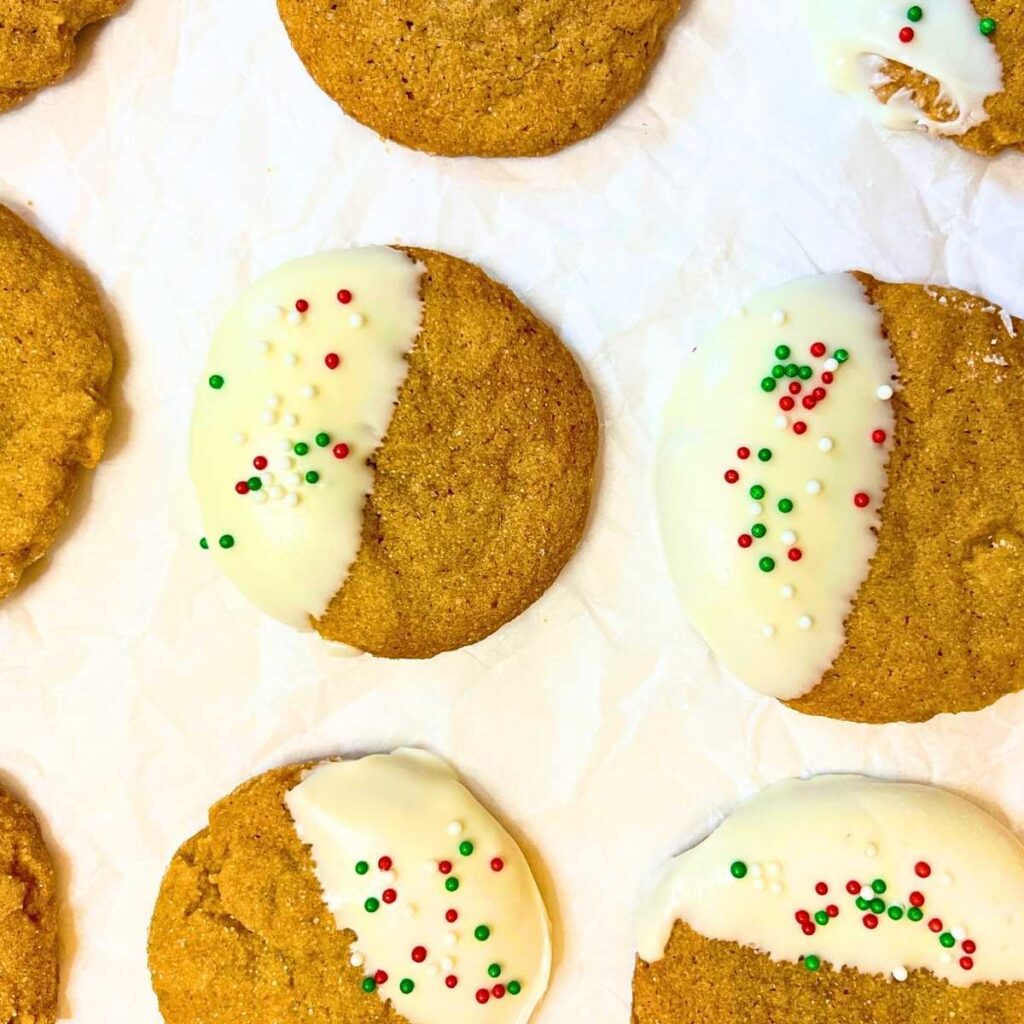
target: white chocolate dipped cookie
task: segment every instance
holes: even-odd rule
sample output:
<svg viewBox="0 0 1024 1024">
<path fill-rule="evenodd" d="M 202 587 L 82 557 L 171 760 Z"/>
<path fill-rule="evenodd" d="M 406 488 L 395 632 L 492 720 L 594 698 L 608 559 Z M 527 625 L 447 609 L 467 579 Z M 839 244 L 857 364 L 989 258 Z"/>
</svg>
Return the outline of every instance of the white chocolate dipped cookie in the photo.
<svg viewBox="0 0 1024 1024">
<path fill-rule="evenodd" d="M 445 1024 L 457 1020 L 478 1020 L 487 1024 L 526 1024 L 547 988 L 551 964 L 550 924 L 530 868 L 517 843 L 438 758 L 414 749 L 389 754 L 279 769 L 246 784 L 211 810 L 209 827 L 182 847 L 168 871 L 156 906 L 150 937 L 150 966 L 166 1024 L 192 1024 L 196 1019 L 244 1020 L 253 1024 L 298 1024 L 309 1019 L 397 1024 Z"/>
<path fill-rule="evenodd" d="M 1024 114 L 1021 109 L 1024 92 L 1024 11 L 1012 0 L 937 0 L 914 5 L 894 0 L 853 0 L 839 4 L 803 0 L 803 13 L 812 35 L 817 60 L 833 88 L 854 98 L 881 125 L 898 130 L 917 129 L 952 138 L 967 148 L 989 155 L 1024 143 Z"/>
<path fill-rule="evenodd" d="M 777 1015 L 787 998 L 800 1021 L 938 1024 L 951 1019 L 1013 1021 L 1024 1008 L 1024 966 L 1016 939 L 1024 923 L 1024 847 L 1003 825 L 971 802 L 935 787 L 850 776 L 826 776 L 774 785 L 733 812 L 706 840 L 669 863 L 641 908 L 637 932 L 638 961 L 634 982 L 634 1019 L 640 1024 L 701 1020 L 760 1024 L 791 1017 Z M 725 985 L 731 997 L 713 997 Z"/>
<path fill-rule="evenodd" d="M 801 280 L 760 296 L 719 327 L 687 362 L 666 411 L 658 462 L 658 504 L 666 555 L 686 612 L 726 668 L 750 686 L 809 713 L 862 721 L 923 720 L 941 712 L 974 710 L 1024 685 L 1015 667 L 1024 645 L 1013 623 L 1022 610 L 1018 583 L 1024 568 L 1024 503 L 1005 494 L 1006 472 L 1022 462 L 1019 418 L 1024 399 L 1017 363 L 1021 325 L 1007 314 L 965 293 L 912 285 L 884 285 L 864 275 L 839 274 Z"/>
<path fill-rule="evenodd" d="M 315 628 L 325 637 L 388 657 L 425 657 L 479 640 L 522 611 L 548 587 L 575 549 L 586 521 L 596 456 L 597 421 L 592 398 L 572 357 L 553 333 L 502 287 L 468 263 L 438 253 L 377 247 L 324 254 L 288 264 L 256 282 L 232 307 L 214 339 L 196 403 L 192 432 L 192 467 L 206 534 L 202 543 L 241 591 L 268 614 L 301 629 Z"/>
</svg>

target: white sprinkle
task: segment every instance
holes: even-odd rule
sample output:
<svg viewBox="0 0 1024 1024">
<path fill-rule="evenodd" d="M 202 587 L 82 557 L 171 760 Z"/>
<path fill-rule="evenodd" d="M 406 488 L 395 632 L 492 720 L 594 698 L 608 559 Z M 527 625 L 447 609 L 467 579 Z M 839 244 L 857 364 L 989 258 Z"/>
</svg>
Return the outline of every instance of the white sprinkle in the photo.
<svg viewBox="0 0 1024 1024">
<path fill-rule="evenodd" d="M 883 401 L 888 401 L 894 396 L 894 391 L 892 387 L 886 384 L 879 387 L 876 392 L 876 396 Z"/>
<path fill-rule="evenodd" d="M 273 474 L 268 471 L 260 473 L 260 478 L 263 484 L 268 486 L 273 484 L 275 482 L 275 478 Z"/>
<path fill-rule="evenodd" d="M 268 396 L 265 402 L 266 407 L 270 409 L 276 409 L 280 407 L 282 403 L 282 398 L 277 394 Z"/>
<path fill-rule="evenodd" d="M 278 485 L 272 488 L 269 495 L 275 500 L 281 500 L 285 495 L 285 490 L 282 486 Z"/>
<path fill-rule="evenodd" d="M 872 900 L 875 896 L 873 889 L 867 885 L 862 885 L 859 896 L 864 899 Z"/>
<path fill-rule="evenodd" d="M 781 541 L 785 546 L 790 547 L 796 543 L 797 537 L 796 533 L 790 530 L 784 530 L 781 535 Z"/>
<path fill-rule="evenodd" d="M 908 977 L 908 972 L 906 968 L 902 966 L 898 966 L 892 972 L 892 976 L 895 981 L 900 982 L 906 981 Z"/>
<path fill-rule="evenodd" d="M 246 443 L 247 437 L 245 433 L 240 432 L 236 432 L 233 436 L 233 440 L 236 445 L 242 445 Z"/>
<path fill-rule="evenodd" d="M 815 479 L 807 481 L 805 488 L 806 492 L 811 495 L 819 495 L 822 491 L 823 488 L 821 482 Z"/>
<path fill-rule="evenodd" d="M 277 419 L 277 414 L 271 410 L 266 410 L 261 415 L 261 421 L 267 425 L 271 425 L 275 423 Z"/>
<path fill-rule="evenodd" d="M 444 971 L 449 972 L 453 970 L 455 966 L 455 963 L 453 959 L 449 957 L 444 957 L 441 962 L 441 966 Z"/>
<path fill-rule="evenodd" d="M 310 399 L 314 398 L 317 393 L 315 386 L 311 385 L 307 385 L 302 388 L 301 394 L 304 398 Z"/>
<path fill-rule="evenodd" d="M 965 928 L 961 926 L 957 926 L 952 929 L 951 933 L 956 941 L 960 942 L 964 940 L 967 934 Z"/>
<path fill-rule="evenodd" d="M 305 316 L 297 310 L 292 310 L 288 315 L 288 321 L 291 325 L 296 326 L 302 324 Z"/>
<path fill-rule="evenodd" d="M 279 443 L 279 449 L 285 452 L 290 452 L 292 449 L 292 443 L 290 439 L 282 439 Z"/>
<path fill-rule="evenodd" d="M 269 354 L 271 347 L 271 343 L 266 340 L 262 340 L 255 343 L 255 347 L 258 353 L 264 355 Z"/>
<path fill-rule="evenodd" d="M 413 919 L 416 915 L 417 911 L 414 905 L 406 905 L 403 909 L 403 916 L 407 919 Z"/>
<path fill-rule="evenodd" d="M 453 947 L 457 945 L 459 941 L 459 936 L 457 932 L 451 931 L 445 935 L 445 944 L 449 947 Z"/>
<path fill-rule="evenodd" d="M 284 309 L 280 306 L 272 304 L 269 304 L 258 307 L 254 312 L 255 318 L 258 322 L 269 323 L 280 319 L 284 313 Z"/>
<path fill-rule="evenodd" d="M 765 882 L 763 878 L 755 878 L 753 885 L 756 891 L 763 891 L 765 887 Z"/>
<path fill-rule="evenodd" d="M 750 875 L 755 878 L 760 878 L 763 873 L 763 869 L 760 863 L 756 863 L 751 864 L 749 870 Z"/>
<path fill-rule="evenodd" d="M 362 313 L 356 312 L 350 316 L 349 321 L 350 326 L 357 329 L 363 327 L 366 322 L 366 318 Z"/>
<path fill-rule="evenodd" d="M 294 353 L 288 353 L 283 357 L 283 361 L 286 365 L 291 366 L 295 366 L 298 362 L 298 356 Z"/>
<path fill-rule="evenodd" d="M 365 957 L 360 952 L 353 952 L 350 957 L 350 964 L 354 967 L 358 968 L 363 966 L 365 962 Z"/>
<path fill-rule="evenodd" d="M 878 846 L 874 843 L 869 843 L 865 846 L 864 853 L 867 858 L 875 858 L 878 853 Z"/>
<path fill-rule="evenodd" d="M 769 890 L 771 894 L 776 895 L 780 895 L 783 891 L 784 888 L 781 882 L 775 881 L 771 883 Z"/>
<path fill-rule="evenodd" d="M 290 507 L 296 507 L 300 501 L 300 497 L 297 493 L 293 493 L 289 494 L 286 500 L 286 504 Z"/>
<path fill-rule="evenodd" d="M 776 634 L 776 627 L 770 624 L 766 624 L 761 627 L 762 634 L 767 638 L 772 639 Z"/>
<path fill-rule="evenodd" d="M 440 973 L 440 967 L 436 964 L 433 963 L 427 966 L 427 972 L 428 976 L 433 977 L 437 977 Z"/>
<path fill-rule="evenodd" d="M 763 510 L 761 503 L 753 502 L 748 508 L 748 514 L 753 517 L 760 516 Z"/>
<path fill-rule="evenodd" d="M 277 467 L 282 471 L 287 471 L 293 468 L 294 464 L 294 460 L 290 455 L 286 455 L 277 460 Z"/>
<path fill-rule="evenodd" d="M 462 834 L 463 830 L 463 825 L 461 821 L 454 820 L 448 824 L 447 829 L 448 834 L 452 836 L 458 836 Z"/>
<path fill-rule="evenodd" d="M 286 479 L 286 483 L 291 486 L 297 486 L 301 485 L 303 479 L 301 473 L 293 472 L 288 475 Z"/>
<path fill-rule="evenodd" d="M 776 309 L 771 315 L 772 323 L 777 326 L 780 326 L 786 323 L 787 319 L 787 315 L 785 311 L 781 309 Z"/>
<path fill-rule="evenodd" d="M 266 492 L 261 490 L 262 491 L 253 492 L 253 500 L 258 505 L 266 504 L 268 500 L 268 496 Z"/>
<path fill-rule="evenodd" d="M 774 426 L 778 429 L 785 429 L 788 427 L 789 421 L 785 415 L 779 414 L 774 418 Z"/>
<path fill-rule="evenodd" d="M 834 358 L 830 358 L 825 361 L 822 368 L 827 372 L 833 372 L 837 370 L 839 366 L 838 361 Z"/>
<path fill-rule="evenodd" d="M 766 872 L 769 877 L 776 878 L 781 874 L 781 867 L 778 863 L 773 861 L 768 864 L 766 868 Z"/>
<path fill-rule="evenodd" d="M 800 617 L 797 624 L 800 629 L 805 631 L 809 630 L 813 627 L 814 621 L 812 617 L 808 615 L 805 615 Z"/>
<path fill-rule="evenodd" d="M 795 588 L 789 584 L 785 584 L 780 590 L 780 596 L 786 599 L 792 599 L 795 595 Z"/>
<path fill-rule="evenodd" d="M 834 443 L 831 438 L 824 437 L 819 440 L 818 445 L 819 450 L 825 453 L 831 452 L 834 447 Z"/>
<path fill-rule="evenodd" d="M 953 881 L 953 877 L 950 873 L 946 873 L 941 877 L 941 881 L 943 885 L 951 885 Z"/>
<path fill-rule="evenodd" d="M 283 421 L 286 426 L 290 427 L 294 427 L 298 425 L 299 420 L 298 416 L 293 413 L 289 413 L 284 416 Z"/>
<path fill-rule="evenodd" d="M 391 883 L 395 881 L 396 877 L 394 870 L 388 870 L 380 873 L 380 878 L 383 883 Z"/>
<path fill-rule="evenodd" d="M 951 955 L 947 952 L 942 952 L 940 955 L 940 961 L 944 964 L 950 963 L 952 959 Z"/>
</svg>

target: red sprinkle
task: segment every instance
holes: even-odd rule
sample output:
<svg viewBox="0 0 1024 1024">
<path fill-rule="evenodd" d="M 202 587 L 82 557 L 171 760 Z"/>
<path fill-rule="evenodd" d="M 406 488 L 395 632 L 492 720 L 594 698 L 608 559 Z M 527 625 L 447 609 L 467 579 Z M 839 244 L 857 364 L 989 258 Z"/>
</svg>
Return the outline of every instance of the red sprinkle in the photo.
<svg viewBox="0 0 1024 1024">
<path fill-rule="evenodd" d="M 239 481 L 235 486 L 236 492 L 240 495 L 244 495 L 248 494 L 250 489 L 248 483 L 245 481 Z"/>
<path fill-rule="evenodd" d="M 335 370 L 340 364 L 341 360 L 338 354 L 332 352 L 327 354 L 324 359 L 325 364 L 328 369 Z"/>
<path fill-rule="evenodd" d="M 445 875 L 449 874 L 452 870 L 452 862 L 445 860 L 438 863 L 438 869 L 441 873 Z"/>
<path fill-rule="evenodd" d="M 806 432 L 807 428 L 807 424 L 802 421 L 798 421 L 794 423 L 793 428 L 794 432 L 798 435 L 802 435 Z"/>
<path fill-rule="evenodd" d="M 389 888 L 382 893 L 382 899 L 385 904 L 393 904 L 397 898 L 397 894 L 396 890 Z"/>
<path fill-rule="evenodd" d="M 445 983 L 448 988 L 453 989 L 458 985 L 458 978 L 453 975 L 448 975 L 445 979 Z"/>
<path fill-rule="evenodd" d="M 819 386 L 813 389 L 812 394 L 816 401 L 823 401 L 827 397 L 827 393 L 825 389 Z"/>
<path fill-rule="evenodd" d="M 492 995 L 497 999 L 503 998 L 505 994 L 505 986 L 499 983 L 492 988 Z"/>
<path fill-rule="evenodd" d="M 820 882 L 815 885 L 815 890 L 817 894 L 823 896 L 827 894 L 829 890 L 828 884 L 824 882 Z"/>
<path fill-rule="evenodd" d="M 780 399 L 779 404 L 780 408 L 784 411 L 790 411 L 795 407 L 795 402 L 793 398 L 788 396 L 785 396 Z"/>
<path fill-rule="evenodd" d="M 812 355 L 816 357 L 824 356 L 827 350 L 825 344 L 819 341 L 812 344 L 810 350 Z"/>
<path fill-rule="evenodd" d="M 858 492 L 854 497 L 854 504 L 859 508 L 865 508 L 869 506 L 870 502 L 870 498 L 868 494 L 864 492 Z"/>
<path fill-rule="evenodd" d="M 972 958 L 968 956 L 964 956 L 959 961 L 961 968 L 967 971 L 971 970 L 974 966 L 974 962 Z"/>
<path fill-rule="evenodd" d="M 736 484 L 740 478 L 739 473 L 735 470 L 730 468 L 724 475 L 725 481 L 730 484 Z"/>
<path fill-rule="evenodd" d="M 826 907 L 826 912 L 830 918 L 836 918 L 839 914 L 839 910 L 838 906 L 834 904 L 831 904 Z"/>
<path fill-rule="evenodd" d="M 737 542 L 740 547 L 744 549 L 751 547 L 754 539 L 748 534 L 744 534 L 739 535 Z"/>
<path fill-rule="evenodd" d="M 481 988 L 476 993 L 476 999 L 478 1003 L 485 1004 L 489 1001 L 490 995 L 487 989 Z"/>
<path fill-rule="evenodd" d="M 454 909 L 450 909 L 446 911 L 445 918 L 447 922 L 452 923 L 456 922 L 459 917 L 458 911 Z"/>
<path fill-rule="evenodd" d="M 806 395 L 802 400 L 802 404 L 806 409 L 811 410 L 815 408 L 817 402 L 813 395 Z"/>
<path fill-rule="evenodd" d="M 808 911 L 804 910 L 800 910 L 795 913 L 795 918 L 798 923 L 803 924 L 810 922 L 810 915 Z"/>
<path fill-rule="evenodd" d="M 976 951 L 976 944 L 973 940 L 967 939 L 962 942 L 963 951 L 967 954 L 974 954 Z"/>
<path fill-rule="evenodd" d="M 925 897 L 920 891 L 913 891 L 908 898 L 912 906 L 920 908 L 925 902 Z"/>
<path fill-rule="evenodd" d="M 346 289 L 341 289 L 337 294 L 338 302 L 344 305 L 349 304 L 352 300 L 352 292 Z"/>
<path fill-rule="evenodd" d="M 299 299 L 295 304 L 296 310 L 300 313 L 306 313 L 309 309 L 309 302 L 304 299 Z"/>
<path fill-rule="evenodd" d="M 268 465 L 268 460 L 263 456 L 256 456 L 253 461 L 254 468 L 261 471 L 266 469 Z"/>
<path fill-rule="evenodd" d="M 829 385 L 833 383 L 834 379 L 834 375 L 831 371 L 826 371 L 822 373 L 822 379 L 823 383 Z"/>
<path fill-rule="evenodd" d="M 934 933 L 940 933 L 943 929 L 943 925 L 941 919 L 933 918 L 928 923 L 929 929 Z"/>
<path fill-rule="evenodd" d="M 350 452 L 349 446 L 343 443 L 339 443 L 333 447 L 333 453 L 336 458 L 340 460 L 347 458 Z"/>
<path fill-rule="evenodd" d="M 846 886 L 846 891 L 851 895 L 859 895 L 861 888 L 861 884 L 855 880 L 850 880 Z"/>
<path fill-rule="evenodd" d="M 382 970 L 377 970 L 374 977 L 375 982 L 379 985 L 384 985 L 387 981 L 389 976 L 386 972 Z"/>
<path fill-rule="evenodd" d="M 876 928 L 878 924 L 878 919 L 874 914 L 870 913 L 863 916 L 863 925 L 870 930 L 872 930 Z"/>
<path fill-rule="evenodd" d="M 916 864 L 914 870 L 918 877 L 925 878 L 929 877 L 931 873 L 931 867 L 927 862 L 921 861 Z"/>
<path fill-rule="evenodd" d="M 491 859 L 490 866 L 493 872 L 501 872 L 505 866 L 504 861 L 500 858 L 495 858 Z"/>
<path fill-rule="evenodd" d="M 382 871 L 390 871 L 393 865 L 392 857 L 386 856 L 382 856 L 378 862 L 378 868 Z"/>
<path fill-rule="evenodd" d="M 412 960 L 417 963 L 421 963 L 424 962 L 427 956 L 427 951 L 425 947 L 421 946 L 418 946 L 412 949 L 411 956 Z"/>
<path fill-rule="evenodd" d="M 900 41 L 904 43 L 911 43 L 915 37 L 914 29 L 908 26 L 904 26 L 900 31 L 899 36 Z"/>
<path fill-rule="evenodd" d="M 749 448 L 745 446 L 741 446 L 741 447 L 737 449 L 737 455 L 741 460 L 745 460 L 749 458 L 751 453 Z"/>
<path fill-rule="evenodd" d="M 788 385 L 788 389 L 791 395 L 797 395 L 801 393 L 802 389 L 801 382 L 793 381 Z"/>
<path fill-rule="evenodd" d="M 887 440 L 887 435 L 885 431 L 880 429 L 875 429 L 872 433 L 871 437 L 873 442 L 877 444 L 882 444 Z"/>
<path fill-rule="evenodd" d="M 816 931 L 816 927 L 814 923 L 810 922 L 806 922 L 802 924 L 802 930 L 805 935 L 809 936 L 814 935 Z"/>
<path fill-rule="evenodd" d="M 802 550 L 795 547 L 788 550 L 788 559 L 793 562 L 799 562 L 802 558 Z"/>
</svg>

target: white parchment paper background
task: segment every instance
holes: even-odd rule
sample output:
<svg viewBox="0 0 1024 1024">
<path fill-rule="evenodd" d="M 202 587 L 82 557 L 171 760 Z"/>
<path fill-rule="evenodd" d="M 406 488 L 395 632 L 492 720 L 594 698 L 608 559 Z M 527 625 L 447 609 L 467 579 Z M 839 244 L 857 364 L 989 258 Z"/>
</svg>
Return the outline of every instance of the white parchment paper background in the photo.
<svg viewBox="0 0 1024 1024">
<path fill-rule="evenodd" d="M 539 1024 L 628 1021 L 632 917 L 642 883 L 664 858 L 699 837 L 738 800 L 779 777 L 841 768 L 940 782 L 1001 808 L 1014 826 L 1024 825 L 1024 698 L 1009 698 L 987 712 L 910 727 L 868 728 L 803 718 L 723 677 L 680 613 L 659 552 L 650 480 L 659 410 L 681 360 L 702 333 L 753 291 L 808 272 L 859 267 L 886 278 L 948 283 L 980 292 L 1024 315 L 1024 157 L 986 162 L 933 139 L 882 134 L 818 80 L 793 2 L 700 0 L 677 25 L 647 93 L 598 138 L 545 161 L 444 161 L 390 146 L 342 115 L 310 81 L 293 55 L 271 0 L 135 0 L 125 14 L 89 36 L 81 68 L 69 82 L 0 119 L 0 196 L 74 253 L 100 278 L 120 331 L 111 453 L 80 498 L 76 519 L 43 569 L 0 609 L 0 773 L 32 800 L 58 852 L 67 899 L 64 1014 L 73 1022 L 159 1024 L 144 959 L 148 919 L 161 875 L 177 844 L 202 826 L 208 805 L 253 773 L 300 757 L 422 744 L 449 758 L 529 843 L 540 862 L 557 927 L 557 969 Z M 593 523 L 582 550 L 550 593 L 518 621 L 476 647 L 419 664 L 347 656 L 265 619 L 237 596 L 203 555 L 184 462 L 192 390 L 210 333 L 240 286 L 281 261 L 328 247 L 395 241 L 441 248 L 482 263 L 553 323 L 587 366 L 604 421 L 604 470 Z"/>
</svg>

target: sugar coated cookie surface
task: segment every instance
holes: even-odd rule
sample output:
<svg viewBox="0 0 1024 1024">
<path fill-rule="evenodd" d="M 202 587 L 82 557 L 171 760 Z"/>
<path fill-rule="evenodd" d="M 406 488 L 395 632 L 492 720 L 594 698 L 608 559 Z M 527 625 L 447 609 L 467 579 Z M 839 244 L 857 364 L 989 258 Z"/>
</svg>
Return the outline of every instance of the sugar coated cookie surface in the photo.
<svg viewBox="0 0 1024 1024">
<path fill-rule="evenodd" d="M 0 206 L 0 599 L 15 589 L 25 568 L 45 554 L 66 516 L 81 468 L 93 468 L 101 457 L 110 416 L 104 395 L 111 371 L 110 333 L 95 288 L 87 275 L 5 207 Z"/>
<path fill-rule="evenodd" d="M 481 639 L 527 607 L 550 585 L 579 542 L 587 516 L 596 455 L 597 422 L 592 397 L 572 357 L 553 333 L 506 290 L 471 265 L 442 254 L 380 247 L 331 253 L 293 262 L 265 277 L 241 296 L 216 334 L 198 393 L 192 431 L 192 468 L 206 532 L 203 544 L 246 595 L 275 618 L 383 656 L 425 657 Z"/>
<path fill-rule="evenodd" d="M 523 156 L 548 154 L 595 133 L 639 91 L 661 48 L 663 34 L 679 8 L 679 0 L 603 0 L 582 5 L 569 0 L 526 0 L 513 4 L 501 2 L 470 3 L 466 0 L 407 0 L 383 5 L 375 0 L 278 0 L 279 11 L 296 51 L 317 83 L 351 115 L 383 136 L 414 148 L 445 155 Z"/>
<path fill-rule="evenodd" d="M 211 810 L 209 827 L 179 849 L 163 882 L 151 926 L 149 952 L 154 986 L 166 1024 L 243 1021 L 253 1024 L 304 1024 L 311 1019 L 364 1024 L 440 1024 L 469 1019 L 496 1024 L 526 1024 L 547 986 L 551 959 L 549 919 L 529 866 L 515 841 L 465 788 L 447 764 L 422 751 L 401 750 L 391 754 L 280 769 L 250 781 Z"/>
<path fill-rule="evenodd" d="M 58 935 L 57 888 L 53 865 L 38 824 L 29 809 L 6 792 L 0 789 L 0 918 L 3 928 L 3 941 L 0 945 L 0 1019 L 18 1024 L 52 1024 L 57 1018 L 58 990 Z"/>
<path fill-rule="evenodd" d="M 1021 421 L 1024 391 L 1017 366 L 1023 325 L 995 307 L 959 291 L 879 283 L 865 275 L 832 275 L 798 281 L 758 297 L 714 332 L 685 366 L 666 412 L 658 463 L 658 500 L 665 550 L 686 611 L 726 667 L 749 685 L 806 712 L 860 721 L 923 720 L 940 713 L 977 709 L 1024 685 L 1017 667 L 1024 642 L 1013 623 L 1022 612 L 1024 501 L 1007 493 L 1005 481 L 1024 469 Z"/>
<path fill-rule="evenodd" d="M 835 88 L 856 98 L 871 116 L 887 127 L 898 129 L 919 128 L 954 138 L 966 148 L 987 154 L 1024 144 L 1024 10 L 1013 0 L 941 0 L 912 5 L 891 0 L 855 0 L 837 5 L 804 0 L 803 7 L 822 69 Z"/>
<path fill-rule="evenodd" d="M 125 0 L 0 0 L 0 112 L 16 105 L 38 89 L 54 84 L 65 76 L 74 62 L 77 36 L 84 27 L 117 13 Z"/>
<path fill-rule="evenodd" d="M 640 911 L 637 935 L 638 957 L 634 983 L 634 1019 L 640 1024 L 707 1020 L 764 1022 L 786 1020 L 937 1024 L 951 1019 L 1013 1022 L 1024 1009 L 1024 968 L 1017 937 L 1024 922 L 1024 846 L 992 816 L 965 799 L 933 787 L 846 775 L 778 783 L 739 808 L 706 840 L 669 863 Z"/>
</svg>

